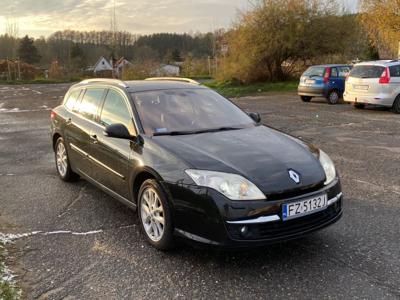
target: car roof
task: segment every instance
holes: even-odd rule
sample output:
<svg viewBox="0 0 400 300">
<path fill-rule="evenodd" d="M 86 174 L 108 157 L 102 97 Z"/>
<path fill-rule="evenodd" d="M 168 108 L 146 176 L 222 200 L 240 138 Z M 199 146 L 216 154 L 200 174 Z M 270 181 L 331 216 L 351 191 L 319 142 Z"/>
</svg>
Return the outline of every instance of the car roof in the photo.
<svg viewBox="0 0 400 300">
<path fill-rule="evenodd" d="M 346 66 L 351 66 L 348 64 L 323 64 L 319 65 L 313 65 L 309 67 L 331 67 Z"/>
<path fill-rule="evenodd" d="M 124 88 L 126 91 L 131 93 L 135 92 L 139 92 L 159 90 L 180 89 L 208 89 L 205 87 L 200 85 L 187 82 L 171 80 L 137 80 L 125 81 L 113 79 L 98 78 L 98 79 L 83 80 L 72 87 L 80 87 L 102 85 L 115 86 L 120 88 Z"/>
<path fill-rule="evenodd" d="M 163 80 L 158 81 L 136 80 L 131 81 L 125 81 L 127 88 L 128 92 L 137 92 L 157 90 L 178 89 L 206 89 L 206 87 L 191 83 L 175 81 Z"/>
<path fill-rule="evenodd" d="M 368 65 L 385 66 L 389 66 L 396 65 L 400 64 L 400 61 L 398 60 L 377 60 L 373 61 L 367 61 L 358 63 L 354 66 L 363 65 Z"/>
</svg>

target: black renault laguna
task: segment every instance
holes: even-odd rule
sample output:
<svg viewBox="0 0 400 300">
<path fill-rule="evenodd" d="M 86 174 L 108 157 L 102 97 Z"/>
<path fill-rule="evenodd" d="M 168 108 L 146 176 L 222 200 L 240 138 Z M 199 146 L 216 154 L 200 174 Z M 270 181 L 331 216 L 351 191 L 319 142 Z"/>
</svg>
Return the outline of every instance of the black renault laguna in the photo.
<svg viewBox="0 0 400 300">
<path fill-rule="evenodd" d="M 299 237 L 332 224 L 342 216 L 342 193 L 339 179 L 333 163 L 326 153 L 291 136 L 261 124 L 258 113 L 246 113 L 234 104 L 217 93 L 190 80 L 158 78 L 144 81 L 123 81 L 103 79 L 86 80 L 71 87 L 65 96 L 63 103 L 51 111 L 52 139 L 56 162 L 56 168 L 61 179 L 69 181 L 82 177 L 129 207 L 137 210 L 142 230 L 149 243 L 160 249 L 171 248 L 176 236 L 183 237 L 199 243 L 225 247 L 252 247 Z"/>
</svg>

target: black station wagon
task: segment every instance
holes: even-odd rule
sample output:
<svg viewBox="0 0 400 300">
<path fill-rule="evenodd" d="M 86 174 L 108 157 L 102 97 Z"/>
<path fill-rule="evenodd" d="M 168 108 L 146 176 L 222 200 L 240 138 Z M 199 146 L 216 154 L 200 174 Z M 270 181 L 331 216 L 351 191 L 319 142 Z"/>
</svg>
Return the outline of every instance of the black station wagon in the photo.
<svg viewBox="0 0 400 300">
<path fill-rule="evenodd" d="M 324 152 L 293 137 L 261 124 L 258 113 L 246 113 L 234 104 L 217 93 L 190 80 L 157 78 L 143 81 L 125 81 L 102 79 L 86 80 L 72 86 L 67 93 L 62 104 L 51 111 L 52 142 L 55 153 L 57 171 L 62 180 L 69 181 L 82 177 L 129 207 L 137 210 L 142 230 L 148 242 L 159 249 L 171 248 L 176 237 L 184 237 L 197 243 L 234 248 L 259 246 L 274 242 L 297 238 L 336 222 L 342 215 L 342 195 L 340 181 L 331 159 Z"/>
</svg>

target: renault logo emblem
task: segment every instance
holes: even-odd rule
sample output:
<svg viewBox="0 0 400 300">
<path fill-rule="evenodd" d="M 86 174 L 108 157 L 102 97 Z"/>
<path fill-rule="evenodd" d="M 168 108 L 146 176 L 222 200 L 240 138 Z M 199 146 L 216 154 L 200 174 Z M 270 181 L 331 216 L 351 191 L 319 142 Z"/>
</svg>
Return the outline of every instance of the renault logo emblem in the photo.
<svg viewBox="0 0 400 300">
<path fill-rule="evenodd" d="M 293 170 L 289 170 L 288 173 L 289 173 L 289 177 L 297 184 L 301 183 L 300 182 L 300 175 Z"/>
</svg>

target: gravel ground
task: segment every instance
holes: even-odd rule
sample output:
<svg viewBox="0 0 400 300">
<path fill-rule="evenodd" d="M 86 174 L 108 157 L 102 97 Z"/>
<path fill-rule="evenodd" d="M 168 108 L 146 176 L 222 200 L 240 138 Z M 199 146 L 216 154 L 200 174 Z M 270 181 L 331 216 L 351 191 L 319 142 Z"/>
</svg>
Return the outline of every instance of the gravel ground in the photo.
<svg viewBox="0 0 400 300">
<path fill-rule="evenodd" d="M 247 110 L 260 112 L 264 123 L 309 141 L 326 151 L 334 160 L 341 175 L 345 198 L 343 218 L 333 226 L 300 240 L 273 245 L 262 249 L 239 252 L 227 252 L 210 249 L 197 249 L 184 245 L 170 253 L 159 252 L 147 245 L 139 232 L 138 222 L 135 214 L 83 180 L 73 184 L 64 183 L 57 178 L 49 136 L 49 109 L 58 104 L 69 85 L 50 85 L 0 86 L 0 233 L 15 243 L 8 245 L 9 258 L 7 262 L 17 277 L 26 299 L 75 299 L 212 298 L 359 299 L 400 299 L 400 293 L 400 159 L 400 116 L 383 109 L 356 110 L 345 104 L 330 106 L 322 99 L 303 104 L 295 94 L 273 94 L 235 99 L 236 103 Z M 32 235 L 9 235 L 27 233 Z"/>
</svg>

